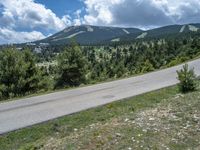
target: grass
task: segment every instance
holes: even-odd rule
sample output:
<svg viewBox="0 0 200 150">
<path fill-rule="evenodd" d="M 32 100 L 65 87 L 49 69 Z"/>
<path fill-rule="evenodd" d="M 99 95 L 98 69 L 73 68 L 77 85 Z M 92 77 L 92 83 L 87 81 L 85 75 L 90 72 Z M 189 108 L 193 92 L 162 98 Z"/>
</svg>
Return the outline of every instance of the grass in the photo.
<svg viewBox="0 0 200 150">
<path fill-rule="evenodd" d="M 200 149 L 200 90 L 183 95 L 178 92 L 177 86 L 170 87 L 155 91 L 140 95 L 129 99 L 116 102 L 71 115 L 59 118 L 48 122 L 23 129 L 0 136 L 0 149 L 3 150 L 18 149 L 22 150 L 39 149 L 64 149 L 75 150 L 79 149 L 83 150 L 98 149 L 168 149 L 176 150 L 183 149 Z"/>
<path fill-rule="evenodd" d="M 101 123 L 105 123 L 109 120 L 116 117 L 132 112 L 136 112 L 139 110 L 149 107 L 154 107 L 154 105 L 161 102 L 162 100 L 170 97 L 177 93 L 177 88 L 175 87 L 168 88 L 153 92 L 134 97 L 128 100 L 109 104 L 102 107 L 92 109 L 72 115 L 64 117 L 42 124 L 38 125 L 28 128 L 13 132 L 7 134 L 0 137 L 0 149 L 5 150 L 23 148 L 29 147 L 30 145 L 34 147 L 38 147 L 42 146 L 44 142 L 52 137 L 64 137 L 67 135 L 74 133 L 74 129 L 81 130 L 79 129 L 84 128 L 92 124 Z"/>
</svg>

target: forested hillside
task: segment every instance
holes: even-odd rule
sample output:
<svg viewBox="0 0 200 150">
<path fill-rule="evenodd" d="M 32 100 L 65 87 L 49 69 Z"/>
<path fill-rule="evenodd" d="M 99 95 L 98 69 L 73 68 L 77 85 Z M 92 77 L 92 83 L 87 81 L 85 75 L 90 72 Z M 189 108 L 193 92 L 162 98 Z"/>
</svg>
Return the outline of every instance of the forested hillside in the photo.
<svg viewBox="0 0 200 150">
<path fill-rule="evenodd" d="M 91 73 L 91 78 L 97 80 L 104 80 L 108 78 L 115 78 L 133 75 L 135 74 L 147 72 L 166 67 L 174 66 L 175 65 L 186 61 L 196 57 L 200 54 L 200 42 L 199 33 L 191 36 L 189 34 L 184 36 L 178 37 L 173 37 L 162 39 L 154 39 L 145 41 L 143 40 L 137 41 L 131 44 L 119 45 L 114 46 L 96 47 L 95 48 L 91 47 L 84 47 L 84 51 L 91 65 L 91 70 L 93 70 Z"/>
<path fill-rule="evenodd" d="M 81 46 L 73 42 L 67 46 L 49 46 L 40 53 L 32 53 L 27 47 L 20 50 L 13 48 L 4 48 L 0 53 L 0 96 L 1 100 L 30 94 L 48 90 L 52 90 L 60 88 L 79 86 L 83 84 L 89 84 L 107 80 L 120 78 L 148 72 L 167 67 L 173 66 L 200 56 L 200 32 L 189 33 L 178 36 L 167 36 L 164 38 L 158 38 L 142 39 L 130 42 L 120 42 L 113 44 L 102 46 Z"/>
<path fill-rule="evenodd" d="M 142 30 L 135 28 L 128 28 L 110 27 L 84 25 L 80 25 L 82 26 L 72 26 L 65 29 L 45 39 L 39 41 L 33 42 L 37 44 L 40 43 L 47 43 L 52 45 L 55 44 L 59 45 L 60 44 L 69 44 L 71 38 L 75 38 L 78 43 L 83 45 L 94 44 L 98 44 L 101 42 L 109 41 L 112 42 L 117 41 L 117 38 L 128 34 L 132 34 L 136 36 L 140 35 L 142 31 Z"/>
</svg>

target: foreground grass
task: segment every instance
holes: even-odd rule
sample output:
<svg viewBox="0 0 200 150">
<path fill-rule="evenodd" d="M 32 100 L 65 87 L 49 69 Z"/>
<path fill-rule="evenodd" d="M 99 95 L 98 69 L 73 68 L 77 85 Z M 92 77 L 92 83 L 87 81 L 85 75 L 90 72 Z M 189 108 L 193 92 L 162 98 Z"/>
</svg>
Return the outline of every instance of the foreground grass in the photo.
<svg viewBox="0 0 200 150">
<path fill-rule="evenodd" d="M 0 137 L 0 150 L 20 149 L 22 150 L 37 149 L 85 149 L 85 150 L 92 149 L 189 149 L 200 149 L 200 91 L 195 92 L 183 95 L 179 94 L 176 86 L 171 87 L 152 92 L 134 97 L 127 100 L 113 103 L 100 107 L 81 112 L 73 115 L 63 117 L 46 123 L 9 133 Z"/>
</svg>

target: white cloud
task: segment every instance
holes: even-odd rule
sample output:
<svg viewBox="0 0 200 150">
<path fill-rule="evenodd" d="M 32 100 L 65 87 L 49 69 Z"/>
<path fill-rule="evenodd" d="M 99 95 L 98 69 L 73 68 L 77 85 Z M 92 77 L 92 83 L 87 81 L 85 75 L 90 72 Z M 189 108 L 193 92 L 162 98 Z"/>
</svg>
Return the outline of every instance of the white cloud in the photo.
<svg viewBox="0 0 200 150">
<path fill-rule="evenodd" d="M 113 19 L 112 8 L 121 3 L 123 3 L 124 0 L 109 0 L 111 1 L 103 0 L 85 0 L 84 2 L 86 6 L 86 9 L 87 15 L 84 16 L 84 19 L 86 23 L 91 24 L 110 24 L 112 23 L 114 18 Z"/>
<path fill-rule="evenodd" d="M 83 19 L 81 17 L 82 10 L 80 9 L 79 9 L 73 14 L 75 15 L 75 19 L 73 21 L 73 25 L 79 26 L 79 25 L 83 24 Z"/>
<path fill-rule="evenodd" d="M 45 36 L 40 32 L 36 32 L 36 30 L 39 31 L 45 31 L 47 35 L 48 34 L 50 33 L 59 31 L 63 29 L 67 26 L 73 25 L 72 24 L 71 17 L 68 15 L 66 15 L 61 18 L 60 18 L 51 10 L 46 8 L 44 5 L 37 3 L 33 0 L 0 0 L 0 26 L 1 30 L 0 39 L 1 39 L 0 43 L 4 43 L 19 42 L 31 41 L 39 39 L 40 39 Z M 32 32 L 27 32 L 27 31 L 31 31 Z M 18 36 L 18 38 L 15 37 Z"/>
<path fill-rule="evenodd" d="M 195 22 L 200 22 L 200 0 L 189 0 L 191 1 L 185 0 L 108 0 L 83 0 L 85 4 L 87 13 L 84 17 L 85 24 L 105 25 L 126 26 L 149 27 L 159 26 L 177 23 L 181 24 Z"/>
<path fill-rule="evenodd" d="M 63 19 L 61 19 L 66 26 L 71 26 L 72 24 L 72 20 L 71 22 L 72 18 L 68 15 L 66 15 L 61 18 Z"/>
<path fill-rule="evenodd" d="M 0 41 L 1 45 L 3 43 L 18 43 L 29 42 L 34 41 L 36 40 L 45 38 L 45 37 L 42 33 L 37 31 L 27 32 L 17 32 L 11 29 L 4 28 L 0 28 Z"/>
<path fill-rule="evenodd" d="M 35 28 L 39 28 L 57 30 L 63 29 L 65 27 L 65 23 L 58 17 L 49 9 L 45 8 L 45 6 L 41 4 L 37 3 L 36 3 L 32 0 L 0 0 L 0 4 L 2 4 L 4 8 L 3 15 L 1 18 L 1 25 L 4 24 L 7 26 L 14 27 L 30 28 L 34 29 Z"/>
</svg>

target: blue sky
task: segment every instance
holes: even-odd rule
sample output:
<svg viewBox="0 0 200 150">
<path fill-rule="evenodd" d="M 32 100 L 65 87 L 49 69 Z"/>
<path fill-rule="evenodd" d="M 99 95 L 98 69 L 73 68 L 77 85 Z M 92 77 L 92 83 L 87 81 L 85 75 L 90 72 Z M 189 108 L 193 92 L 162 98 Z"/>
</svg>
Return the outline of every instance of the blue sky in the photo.
<svg viewBox="0 0 200 150">
<path fill-rule="evenodd" d="M 40 3 L 44 5 L 48 8 L 52 10 L 54 12 L 60 17 L 61 17 L 66 14 L 70 14 L 73 15 L 73 14 L 76 10 L 84 8 L 84 5 L 82 1 L 78 0 L 38 0 L 34 1 Z"/>
<path fill-rule="evenodd" d="M 145 29 L 153 28 L 173 24 L 200 23 L 200 0 L 127 0 L 0 0 L 0 44 L 29 42 L 45 38 L 70 26 L 75 25 L 87 24 L 90 25 L 112 26 L 127 27 L 135 27 Z"/>
</svg>

